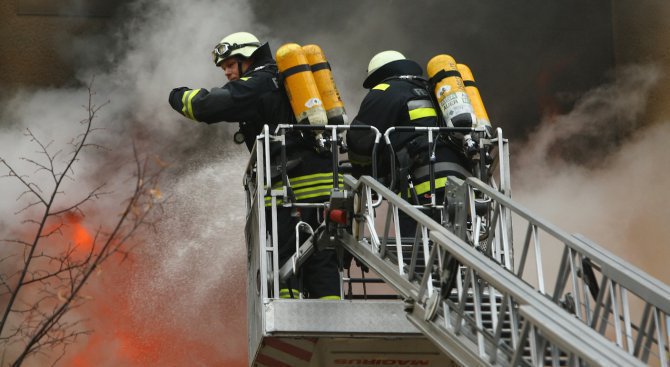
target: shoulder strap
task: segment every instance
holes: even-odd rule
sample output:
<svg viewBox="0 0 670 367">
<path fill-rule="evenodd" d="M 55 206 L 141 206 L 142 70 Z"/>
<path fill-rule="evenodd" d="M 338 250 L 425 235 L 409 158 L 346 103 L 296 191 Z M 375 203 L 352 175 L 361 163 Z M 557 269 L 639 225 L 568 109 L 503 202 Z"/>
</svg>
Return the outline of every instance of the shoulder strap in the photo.
<svg viewBox="0 0 670 367">
<path fill-rule="evenodd" d="M 274 63 L 269 63 L 259 66 L 258 66 L 245 72 L 243 76 L 246 76 L 256 72 L 266 72 L 271 74 L 275 74 L 277 73 L 276 68 L 276 64 Z"/>
<path fill-rule="evenodd" d="M 416 85 L 424 88 L 428 88 L 428 80 L 421 76 L 413 75 L 395 75 L 390 77 L 383 79 L 380 83 L 393 80 L 404 80 Z"/>
</svg>

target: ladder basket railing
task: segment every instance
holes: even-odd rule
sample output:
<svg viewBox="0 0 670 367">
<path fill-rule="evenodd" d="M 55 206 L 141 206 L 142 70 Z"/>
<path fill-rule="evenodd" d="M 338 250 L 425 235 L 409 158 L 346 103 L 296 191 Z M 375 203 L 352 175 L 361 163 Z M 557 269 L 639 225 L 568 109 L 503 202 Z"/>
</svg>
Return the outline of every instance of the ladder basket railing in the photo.
<svg viewBox="0 0 670 367">
<path fill-rule="evenodd" d="M 288 178 L 286 136 L 286 132 L 296 130 L 311 134 L 316 130 L 323 132 L 322 148 L 331 151 L 333 158 L 333 177 L 332 192 L 341 191 L 340 156 L 340 147 L 343 142 L 337 133 L 348 130 L 369 130 L 373 136 L 375 153 L 382 135 L 372 126 L 331 125 L 318 126 L 304 125 L 278 125 L 273 133 L 266 125 L 253 146 L 243 180 L 246 193 L 246 223 L 245 234 L 249 251 L 249 262 L 259 269 L 254 286 L 260 299 L 278 298 L 280 279 L 296 272 L 297 268 L 312 254 L 315 248 L 313 234 L 302 244 L 296 242 L 296 254 L 280 268 L 279 264 L 277 212 L 278 207 L 307 208 L 326 208 L 329 202 L 317 203 L 296 202 L 291 195 L 291 183 Z M 376 161 L 373 157 L 372 172 L 376 176 Z M 280 154 L 279 161 L 273 156 Z M 302 229 L 296 226 L 296 231 Z"/>
</svg>

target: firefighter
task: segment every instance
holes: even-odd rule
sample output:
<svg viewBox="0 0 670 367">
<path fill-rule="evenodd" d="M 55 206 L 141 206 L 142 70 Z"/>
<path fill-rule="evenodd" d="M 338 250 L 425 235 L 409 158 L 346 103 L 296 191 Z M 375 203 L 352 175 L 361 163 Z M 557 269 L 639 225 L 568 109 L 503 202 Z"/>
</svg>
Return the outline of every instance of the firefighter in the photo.
<svg viewBox="0 0 670 367">
<path fill-rule="evenodd" d="M 222 122 L 239 122 L 239 130 L 234 137 L 236 142 L 245 144 L 250 151 L 257 137 L 267 123 L 273 133 L 278 124 L 294 124 L 295 120 L 286 93 L 279 80 L 277 67 L 268 43 L 261 43 L 252 33 L 238 32 L 226 36 L 215 47 L 212 53 L 214 64 L 223 70 L 229 82 L 221 87 L 192 89 L 187 87 L 174 88 L 169 95 L 169 103 L 175 110 L 190 119 L 208 124 Z M 327 153 L 317 151 L 314 146 L 314 138 L 293 130 L 287 134 L 287 155 L 290 162 L 288 174 L 290 182 L 301 182 L 300 190 L 295 190 L 295 200 L 307 202 L 323 202 L 329 199 L 332 182 L 332 157 Z M 298 292 L 302 292 L 310 298 L 340 299 L 340 284 L 337 258 L 333 250 L 316 251 L 301 268 L 301 276 L 291 278 L 281 286 L 280 296 L 284 298 L 298 298 Z M 295 252 L 295 225 L 301 220 L 316 229 L 318 224 L 316 209 L 304 209 L 299 211 L 278 207 L 278 220 L 279 265 L 283 265 Z M 274 164 L 278 164 L 280 150 L 274 149 L 271 153 Z M 322 178 L 331 178 L 330 183 Z"/>
<path fill-rule="evenodd" d="M 422 76 L 424 70 L 414 61 L 408 60 L 399 51 L 390 50 L 379 53 L 372 57 L 367 68 L 367 76 L 362 86 L 369 90 L 361 105 L 351 125 L 372 125 L 382 133 L 394 126 L 416 126 L 433 127 L 440 126 L 439 117 L 433 101 L 428 83 Z M 393 189 L 414 204 L 425 204 L 431 202 L 430 187 L 428 137 L 426 132 L 395 132 L 390 135 L 391 144 L 395 153 L 396 178 Z M 443 190 L 435 190 L 440 195 L 444 192 L 447 176 L 451 175 L 463 178 L 471 175 L 469 162 L 461 150 L 449 145 L 446 140 L 440 139 L 435 149 L 435 187 Z M 372 134 L 364 130 L 350 130 L 347 135 L 347 141 L 349 148 L 349 158 L 354 168 L 354 175 L 370 174 L 371 157 L 374 140 Z M 383 147 L 378 152 L 378 174 L 380 181 L 391 185 L 391 163 L 388 151 Z M 401 234 L 413 235 L 415 228 L 414 222 L 401 219 Z"/>
</svg>

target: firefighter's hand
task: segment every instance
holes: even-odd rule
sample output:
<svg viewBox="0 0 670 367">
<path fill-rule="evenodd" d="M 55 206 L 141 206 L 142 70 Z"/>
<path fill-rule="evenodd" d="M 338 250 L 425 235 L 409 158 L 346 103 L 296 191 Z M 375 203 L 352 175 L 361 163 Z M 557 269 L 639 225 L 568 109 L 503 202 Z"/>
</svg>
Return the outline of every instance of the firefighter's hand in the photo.
<svg viewBox="0 0 670 367">
<path fill-rule="evenodd" d="M 177 87 L 179 88 L 174 88 L 170 93 L 169 98 L 169 102 L 173 109 L 180 113 L 182 113 L 183 106 L 182 103 L 182 97 L 184 93 L 185 92 L 191 89 L 187 87 Z"/>
</svg>

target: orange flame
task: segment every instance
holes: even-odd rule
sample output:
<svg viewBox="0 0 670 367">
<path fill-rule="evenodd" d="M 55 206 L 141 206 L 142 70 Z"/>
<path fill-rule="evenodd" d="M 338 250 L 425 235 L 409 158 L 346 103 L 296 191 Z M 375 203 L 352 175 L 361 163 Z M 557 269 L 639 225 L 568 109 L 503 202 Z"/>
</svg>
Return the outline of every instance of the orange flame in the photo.
<svg viewBox="0 0 670 367">
<path fill-rule="evenodd" d="M 93 238 L 89 232 L 86 228 L 82 223 L 83 217 L 74 212 L 68 212 L 65 216 L 66 221 L 70 225 L 72 229 L 72 233 L 71 235 L 76 249 L 81 252 L 87 252 L 91 251 L 93 244 Z"/>
<path fill-rule="evenodd" d="M 64 359 L 64 366 L 83 367 L 98 367 L 121 366 L 130 367 L 203 365 L 208 366 L 247 367 L 246 356 L 229 356 L 221 353 L 220 344 L 226 341 L 204 337 L 198 333 L 188 332 L 171 323 L 148 317 L 152 312 L 167 312 L 163 308 L 166 304 L 157 304 L 148 294 L 146 303 L 133 301 L 131 292 L 132 274 L 136 273 L 138 268 L 150 266 L 151 258 L 136 256 L 132 262 L 127 262 L 108 268 L 104 275 L 95 279 L 88 290 L 93 296 L 93 300 L 82 309 L 87 325 L 93 332 L 86 339 L 80 339 Z M 222 338 L 243 334 L 238 330 L 221 330 Z M 207 320 L 196 319 L 191 322 L 206 324 Z"/>
</svg>

